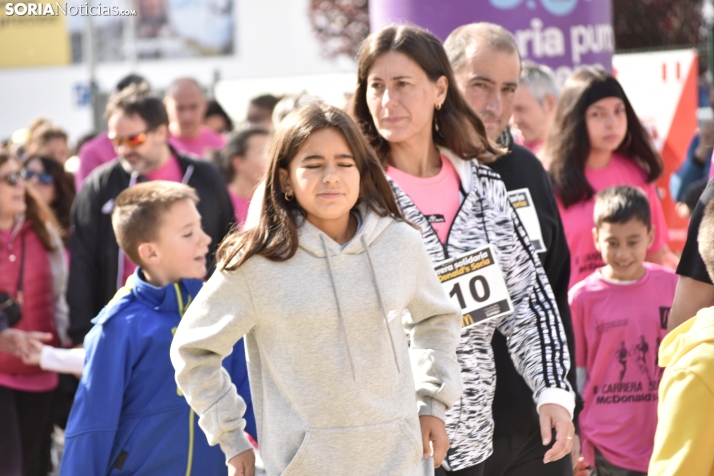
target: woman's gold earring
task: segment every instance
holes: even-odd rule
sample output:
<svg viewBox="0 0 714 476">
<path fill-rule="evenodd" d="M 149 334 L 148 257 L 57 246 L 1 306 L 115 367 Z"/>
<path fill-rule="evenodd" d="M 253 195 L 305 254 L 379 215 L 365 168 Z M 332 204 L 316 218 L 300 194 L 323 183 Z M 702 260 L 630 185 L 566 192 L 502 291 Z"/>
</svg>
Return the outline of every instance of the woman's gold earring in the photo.
<svg viewBox="0 0 714 476">
<path fill-rule="evenodd" d="M 435 107 L 435 108 L 438 112 L 441 108 L 443 106 L 439 103 L 437 103 Z"/>
<path fill-rule="evenodd" d="M 290 201 L 293 199 L 294 195 L 289 195 L 286 191 L 284 195 L 285 200 L 289 202 Z"/>
</svg>

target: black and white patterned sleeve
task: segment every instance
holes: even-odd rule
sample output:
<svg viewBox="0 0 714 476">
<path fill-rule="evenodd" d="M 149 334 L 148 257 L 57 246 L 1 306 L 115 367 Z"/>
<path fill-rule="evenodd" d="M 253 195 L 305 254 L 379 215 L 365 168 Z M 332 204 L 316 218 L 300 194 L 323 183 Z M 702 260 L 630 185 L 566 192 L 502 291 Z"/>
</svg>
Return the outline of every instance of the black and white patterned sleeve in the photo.
<svg viewBox="0 0 714 476">
<path fill-rule="evenodd" d="M 512 222 L 511 235 L 498 237 L 499 241 L 504 244 L 504 260 L 502 264 L 508 289 L 514 306 L 514 312 L 501 318 L 497 324 L 498 330 L 507 338 L 510 354 L 515 366 L 533 391 L 534 399 L 539 410 L 541 405 L 548 403 L 558 404 L 568 410 L 572 418 L 575 402 L 571 386 L 566 378 L 570 365 L 570 358 L 567 346 L 567 341 L 553 293 L 540 261 L 515 210 L 506 198 L 505 186 L 498 184 L 504 188 L 504 193 L 495 193 L 494 196 L 504 197 L 500 204 Z"/>
</svg>

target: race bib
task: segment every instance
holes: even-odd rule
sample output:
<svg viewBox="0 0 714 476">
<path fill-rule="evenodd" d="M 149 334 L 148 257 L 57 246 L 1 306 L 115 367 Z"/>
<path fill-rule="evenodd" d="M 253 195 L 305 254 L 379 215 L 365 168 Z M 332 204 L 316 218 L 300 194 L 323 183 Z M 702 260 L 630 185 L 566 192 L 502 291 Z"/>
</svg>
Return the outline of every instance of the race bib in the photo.
<svg viewBox="0 0 714 476">
<path fill-rule="evenodd" d="M 467 253 L 458 257 L 449 259 L 436 264 L 435 269 L 441 283 L 449 296 L 462 309 L 462 328 L 504 315 L 513 311 L 513 305 L 502 272 L 495 255 L 493 248 L 491 244 Z"/>
<path fill-rule="evenodd" d="M 511 191 L 507 194 L 510 201 L 523 225 L 536 252 L 541 253 L 547 251 L 542 235 L 540 224 L 538 217 L 529 189 L 525 188 Z"/>
</svg>

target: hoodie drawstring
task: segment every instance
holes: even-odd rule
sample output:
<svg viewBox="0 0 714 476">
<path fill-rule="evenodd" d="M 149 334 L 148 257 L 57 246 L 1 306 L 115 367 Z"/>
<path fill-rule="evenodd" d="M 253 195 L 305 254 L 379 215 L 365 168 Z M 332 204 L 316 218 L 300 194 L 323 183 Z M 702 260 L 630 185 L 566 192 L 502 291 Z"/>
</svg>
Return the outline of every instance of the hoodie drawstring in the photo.
<svg viewBox="0 0 714 476">
<path fill-rule="evenodd" d="M 369 249 L 369 247 L 365 236 L 363 234 L 361 240 L 365 248 L 371 273 L 374 281 L 378 298 L 383 314 L 384 321 L 388 332 L 393 353 L 395 364 L 399 373 L 401 373 L 395 346 L 389 323 L 387 311 L 382 297 L 378 280 Z"/>
<path fill-rule="evenodd" d="M 328 268 L 333 285 L 333 289 L 335 294 L 338 309 L 338 313 L 340 318 L 343 331 L 345 338 L 348 355 L 353 377 L 356 382 L 356 377 L 352 353 L 350 347 L 349 338 L 345 320 L 340 302 L 340 295 L 337 282 L 335 276 L 332 265 L 329 251 L 322 235 L 320 237 L 327 260 Z"/>
</svg>

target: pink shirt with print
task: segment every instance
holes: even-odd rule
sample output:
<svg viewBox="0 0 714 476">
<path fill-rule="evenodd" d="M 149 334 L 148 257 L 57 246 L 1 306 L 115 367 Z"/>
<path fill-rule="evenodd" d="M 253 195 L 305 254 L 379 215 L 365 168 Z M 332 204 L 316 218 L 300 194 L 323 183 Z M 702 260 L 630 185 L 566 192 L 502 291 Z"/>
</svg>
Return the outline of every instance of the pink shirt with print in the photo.
<svg viewBox="0 0 714 476">
<path fill-rule="evenodd" d="M 651 221 L 654 228 L 655 235 L 653 244 L 649 252 L 657 251 L 663 248 L 669 240 L 668 231 L 662 207 L 656 191 L 655 183 L 646 183 L 646 173 L 639 165 L 619 154 L 615 153 L 607 166 L 597 169 L 586 167 L 585 172 L 586 179 L 594 189 L 596 193 L 609 187 L 620 185 L 629 185 L 637 187 L 644 191 L 648 198 L 651 210 Z M 594 223 L 593 215 L 595 198 L 572 205 L 565 210 L 560 199 L 556 196 L 566 238 L 571 254 L 571 270 L 569 288 L 571 288 L 595 270 L 604 266 L 600 253 L 596 250 L 592 234 Z"/>
<path fill-rule="evenodd" d="M 207 154 L 210 150 L 221 150 L 225 144 L 225 138 L 220 134 L 205 126 L 201 126 L 201 131 L 199 135 L 191 138 L 183 138 L 171 134 L 168 140 L 169 144 L 173 146 L 179 152 L 189 153 L 202 158 L 206 158 Z"/>
<path fill-rule="evenodd" d="M 586 369 L 587 377 L 582 394 L 585 404 L 579 418 L 584 458 L 592 467 L 595 463 L 595 448 L 603 455 L 607 461 L 619 467 L 646 473 L 652 452 L 657 421 L 658 386 L 663 370 L 658 365 L 658 350 L 667 328 L 667 320 L 674 296 L 677 278 L 673 271 L 651 263 L 645 263 L 646 273 L 640 280 L 629 284 L 613 283 L 603 279 L 599 269 L 571 289 L 569 296 L 575 340 L 576 367 Z"/>
<path fill-rule="evenodd" d="M 422 214 L 426 217 L 442 243 L 446 243 L 449 231 L 460 206 L 459 185 L 459 176 L 453 165 L 448 158 L 441 156 L 442 167 L 438 174 L 427 178 L 415 177 L 390 166 L 387 167 L 387 175 L 392 178 L 409 197 Z"/>
</svg>

